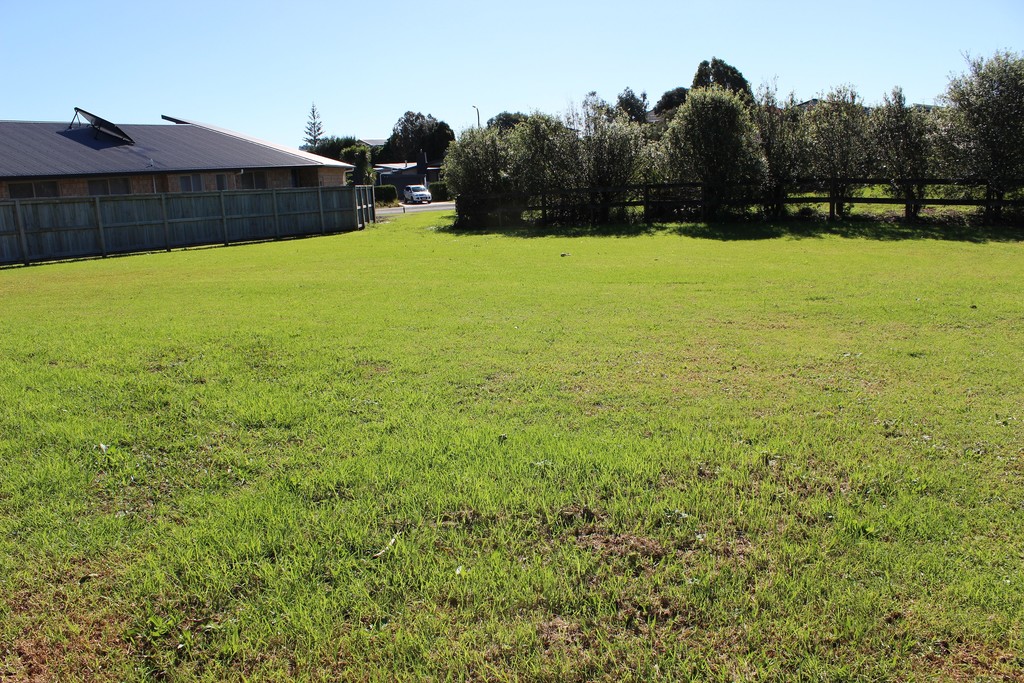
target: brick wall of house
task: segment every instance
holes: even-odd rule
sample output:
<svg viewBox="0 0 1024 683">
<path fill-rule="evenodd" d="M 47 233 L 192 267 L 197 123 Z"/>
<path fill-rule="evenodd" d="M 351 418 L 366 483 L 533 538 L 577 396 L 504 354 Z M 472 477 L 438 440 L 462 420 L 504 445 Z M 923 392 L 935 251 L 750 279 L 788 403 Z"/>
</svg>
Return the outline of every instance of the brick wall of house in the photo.
<svg viewBox="0 0 1024 683">
<path fill-rule="evenodd" d="M 294 187 L 293 176 L 291 169 L 277 169 L 267 171 L 267 186 L 271 189 L 288 189 Z"/>
<path fill-rule="evenodd" d="M 191 177 L 199 175 L 202 185 L 201 191 L 210 192 L 217 191 L 217 177 L 218 173 L 195 173 L 177 172 L 159 176 L 162 181 L 162 189 L 157 192 L 180 193 L 182 185 L 181 176 L 187 176 Z M 225 174 L 229 189 L 235 188 L 232 184 L 234 176 L 233 172 Z M 152 188 L 144 191 L 147 192 L 152 192 Z"/>
<path fill-rule="evenodd" d="M 326 167 L 317 168 L 319 177 L 319 185 L 327 187 L 335 187 L 347 185 L 347 173 L 346 169 L 342 169 Z"/>
<path fill-rule="evenodd" d="M 64 179 L 58 181 L 59 192 L 61 197 L 67 197 L 88 196 L 87 179 L 81 178 L 75 178 L 73 179 Z"/>
<path fill-rule="evenodd" d="M 217 192 L 217 175 L 224 175 L 227 190 L 241 190 L 240 176 L 237 171 L 225 171 L 221 172 L 151 174 L 130 176 L 131 190 L 132 194 L 169 193 L 181 192 L 181 175 L 201 175 L 203 192 Z M 347 182 L 345 169 L 325 168 L 299 168 L 297 169 L 269 169 L 265 171 L 268 189 L 287 189 L 295 187 L 315 187 L 319 185 L 333 187 L 344 186 Z M 58 178 L 59 197 L 72 197 L 89 196 L 88 185 L 90 178 Z M 0 199 L 10 199 L 8 181 L 0 181 Z"/>
<path fill-rule="evenodd" d="M 150 175 L 130 176 L 131 194 L 138 194 L 162 193 L 168 191 L 168 176 L 150 174 Z M 66 178 L 57 180 L 59 197 L 89 197 L 88 183 L 91 178 Z M 9 188 L 9 181 L 0 181 L 0 200 L 6 200 L 11 198 Z M 176 175 L 174 181 L 174 187 L 179 187 Z M 97 176 L 97 178 L 110 176 Z"/>
</svg>

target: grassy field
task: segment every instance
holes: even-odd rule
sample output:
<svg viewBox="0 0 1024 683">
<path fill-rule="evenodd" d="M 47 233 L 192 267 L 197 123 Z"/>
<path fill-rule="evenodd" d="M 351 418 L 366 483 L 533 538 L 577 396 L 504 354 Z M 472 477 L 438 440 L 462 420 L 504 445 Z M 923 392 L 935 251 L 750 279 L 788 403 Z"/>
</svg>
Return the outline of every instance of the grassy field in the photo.
<svg viewBox="0 0 1024 683">
<path fill-rule="evenodd" d="M 0 270 L 0 680 L 9 681 L 236 680 L 1024 680 L 1024 245 L 1018 242 L 853 239 L 829 235 L 761 240 L 693 239 L 670 229 L 629 236 L 569 238 L 455 234 L 443 214 L 419 214 L 342 236 Z"/>
</svg>

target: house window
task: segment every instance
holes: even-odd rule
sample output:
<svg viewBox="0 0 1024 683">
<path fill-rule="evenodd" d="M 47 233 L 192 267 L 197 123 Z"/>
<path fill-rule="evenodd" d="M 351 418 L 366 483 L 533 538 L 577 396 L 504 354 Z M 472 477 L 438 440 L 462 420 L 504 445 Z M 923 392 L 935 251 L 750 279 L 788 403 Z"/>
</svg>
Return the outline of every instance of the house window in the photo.
<svg viewBox="0 0 1024 683">
<path fill-rule="evenodd" d="M 25 199 L 38 198 L 59 197 L 59 189 L 56 181 L 36 181 L 34 182 L 25 182 L 9 183 L 8 188 L 11 199 Z"/>
<path fill-rule="evenodd" d="M 203 187 L 202 176 L 199 174 L 194 174 L 190 175 L 184 175 L 179 178 L 181 192 L 203 192 Z"/>
<path fill-rule="evenodd" d="M 252 172 L 244 172 L 239 177 L 239 187 L 242 189 L 267 189 L 267 180 L 266 173 L 261 171 L 254 171 Z"/>
<path fill-rule="evenodd" d="M 88 181 L 88 194 L 92 196 L 119 195 L 131 194 L 131 184 L 129 178 L 110 178 L 108 179 L 93 179 Z"/>
<path fill-rule="evenodd" d="M 216 186 L 218 191 L 224 191 L 228 189 L 228 182 L 226 174 L 216 174 Z"/>
<path fill-rule="evenodd" d="M 33 183 L 36 198 L 37 197 L 42 198 L 59 197 L 60 195 L 57 181 L 40 181 Z"/>
<path fill-rule="evenodd" d="M 20 183 L 9 183 L 8 188 L 11 199 L 30 199 L 35 197 L 32 183 L 18 182 Z"/>
</svg>

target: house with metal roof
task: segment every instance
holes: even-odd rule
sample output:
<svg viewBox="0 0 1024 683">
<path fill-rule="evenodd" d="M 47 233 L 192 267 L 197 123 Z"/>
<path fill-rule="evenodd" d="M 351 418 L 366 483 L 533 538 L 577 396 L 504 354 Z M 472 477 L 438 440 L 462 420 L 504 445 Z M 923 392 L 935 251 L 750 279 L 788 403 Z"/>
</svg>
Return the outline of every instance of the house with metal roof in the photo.
<svg viewBox="0 0 1024 683">
<path fill-rule="evenodd" d="M 427 184 L 440 180 L 441 169 L 440 165 L 425 165 L 414 162 L 400 162 L 396 163 L 382 163 L 374 166 L 374 170 L 377 174 L 377 185 L 394 185 L 400 192 L 405 186 Z"/>
<path fill-rule="evenodd" d="M 158 193 L 179 193 L 345 186 L 352 165 L 258 139 L 229 130 L 189 120 L 165 116 L 161 117 L 169 123 L 144 125 L 116 124 L 77 107 L 71 123 L 0 121 L 0 200 Z"/>
</svg>

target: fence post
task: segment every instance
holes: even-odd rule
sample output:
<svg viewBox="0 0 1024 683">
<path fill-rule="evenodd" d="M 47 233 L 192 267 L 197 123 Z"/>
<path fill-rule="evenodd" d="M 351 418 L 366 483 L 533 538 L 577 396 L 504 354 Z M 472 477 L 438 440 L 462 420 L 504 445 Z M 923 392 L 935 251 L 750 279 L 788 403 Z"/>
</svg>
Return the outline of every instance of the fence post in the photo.
<svg viewBox="0 0 1024 683">
<path fill-rule="evenodd" d="M 15 209 L 15 221 L 17 226 L 24 265 L 30 265 L 30 260 L 26 235 L 21 208 L 21 202 L 16 199 L 14 203 Z"/>
<path fill-rule="evenodd" d="M 102 213 L 100 205 L 100 197 L 98 196 L 94 198 L 94 210 L 100 244 L 102 256 L 105 258 L 107 253 L 104 230 L 102 218 Z"/>
<path fill-rule="evenodd" d="M 360 191 L 358 186 L 353 186 L 351 195 L 352 199 L 352 207 L 353 219 L 355 223 L 355 229 L 362 229 L 361 210 Z"/>
<path fill-rule="evenodd" d="M 1002 192 L 996 189 L 990 180 L 986 180 L 986 197 L 984 211 L 984 219 L 987 224 L 991 224 L 1000 218 L 1002 212 L 1001 211 Z"/>
<path fill-rule="evenodd" d="M 161 208 L 162 212 L 165 247 L 166 251 L 170 252 L 171 250 L 168 217 L 166 203 L 166 194 L 162 193 L 160 197 Z"/>
<path fill-rule="evenodd" d="M 374 222 L 373 208 L 374 192 L 372 186 L 364 186 L 363 191 L 362 198 L 363 228 Z"/>
<path fill-rule="evenodd" d="M 274 233 L 275 239 L 280 239 L 280 226 L 279 215 L 278 200 L 276 188 L 271 188 L 272 196 L 272 204 L 274 227 Z"/>
<path fill-rule="evenodd" d="M 322 186 L 318 184 L 317 189 L 318 204 L 320 220 L 321 234 L 326 234 L 326 227 L 322 191 Z"/>
<path fill-rule="evenodd" d="M 223 191 L 218 193 L 220 206 L 222 227 L 224 242 L 224 246 L 229 246 L 229 238 L 226 214 L 225 200 Z"/>
</svg>

